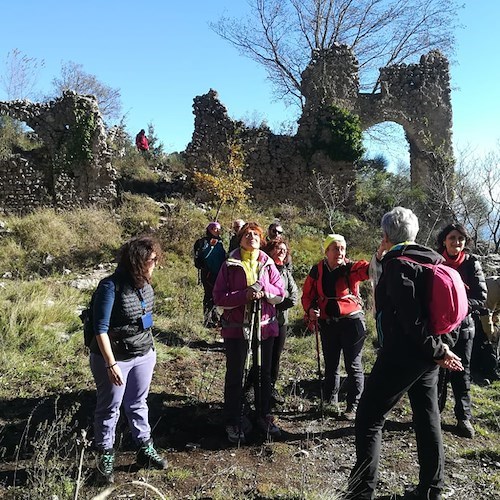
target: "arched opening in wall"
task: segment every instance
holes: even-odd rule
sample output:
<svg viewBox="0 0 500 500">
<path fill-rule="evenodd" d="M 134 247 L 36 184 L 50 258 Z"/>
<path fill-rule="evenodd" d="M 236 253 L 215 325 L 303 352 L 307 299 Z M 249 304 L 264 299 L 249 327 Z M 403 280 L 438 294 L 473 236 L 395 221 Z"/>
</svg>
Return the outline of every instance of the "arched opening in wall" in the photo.
<svg viewBox="0 0 500 500">
<path fill-rule="evenodd" d="M 23 156 L 33 156 L 38 150 L 42 148 L 44 144 L 32 128 L 25 123 L 15 119 L 7 115 L 0 115 L 0 160 L 5 159 L 14 154 L 19 154 Z"/>
<path fill-rule="evenodd" d="M 402 126 L 394 122 L 384 122 L 371 126 L 363 132 L 363 146 L 366 150 L 362 161 L 373 163 L 391 172 L 410 175 L 410 159 L 409 144 L 404 130 Z"/>
</svg>

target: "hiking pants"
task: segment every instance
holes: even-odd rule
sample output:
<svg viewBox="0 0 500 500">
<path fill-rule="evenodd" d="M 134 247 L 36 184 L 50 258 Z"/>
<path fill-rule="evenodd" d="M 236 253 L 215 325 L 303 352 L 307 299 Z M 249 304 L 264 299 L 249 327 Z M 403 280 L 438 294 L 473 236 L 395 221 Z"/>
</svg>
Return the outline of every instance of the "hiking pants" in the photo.
<svg viewBox="0 0 500 500">
<path fill-rule="evenodd" d="M 406 392 L 408 392 L 413 414 L 413 424 L 416 435 L 418 459 L 420 467 L 419 476 L 419 487 L 424 491 L 439 493 L 443 489 L 444 463 L 444 454 L 437 397 L 438 365 L 426 363 L 422 361 L 409 360 L 403 365 L 394 363 L 381 353 L 378 358 L 368 379 L 358 407 L 355 423 L 356 453 L 357 461 L 350 475 L 347 499 L 373 500 L 377 481 L 383 428 L 388 414 Z"/>
<path fill-rule="evenodd" d="M 362 364 L 362 350 L 366 335 L 364 320 L 359 318 L 343 318 L 337 321 L 329 320 L 319 320 L 319 325 L 325 368 L 324 395 L 326 401 L 338 402 L 338 395 L 340 387 L 340 355 L 342 350 L 344 354 L 344 363 L 347 374 L 347 405 L 357 404 L 364 387 L 364 376 Z"/>
<path fill-rule="evenodd" d="M 122 361 L 117 361 L 123 375 L 124 385 L 116 386 L 109 381 L 106 365 L 102 356 L 94 353 L 90 353 L 90 365 L 97 389 L 97 398 L 94 419 L 94 438 L 96 447 L 106 449 L 113 448 L 115 440 L 115 432 L 120 413 L 120 407 L 123 403 L 124 411 L 127 418 L 132 437 L 137 444 L 141 443 L 150 439 L 151 431 L 148 419 L 148 413 L 147 398 L 156 361 L 156 351 L 152 348 L 147 354 Z"/>
<path fill-rule="evenodd" d="M 216 321 L 216 316 L 214 303 L 213 296 L 213 290 L 215 283 L 216 276 L 213 276 L 210 272 L 205 269 L 201 269 L 201 282 L 203 286 L 204 290 L 203 304 L 204 322 L 205 326 L 212 326 Z"/>
<path fill-rule="evenodd" d="M 239 339 L 225 338 L 224 341 L 226 356 L 226 370 L 224 392 L 224 409 L 226 425 L 239 425 L 241 418 L 244 392 L 243 385 L 245 381 L 243 379 L 248 346 L 248 341 L 245 339 Z M 262 362 L 260 382 L 256 365 L 256 347 L 253 348 L 253 362 L 254 366 L 252 372 L 255 376 L 250 375 L 253 379 L 256 405 L 260 388 L 260 395 L 261 407 L 256 409 L 258 416 L 264 416 L 270 414 L 271 402 L 271 365 L 272 351 L 275 337 L 271 337 L 262 341 Z"/>
<path fill-rule="evenodd" d="M 474 335 L 470 335 L 464 338 L 461 334 L 452 350 L 456 355 L 460 357 L 464 370 L 462 371 L 452 371 L 444 369 L 440 369 L 439 392 L 439 405 L 441 410 L 444 409 L 447 396 L 447 383 L 450 381 L 454 396 L 455 401 L 454 412 L 457 420 L 468 420 L 472 418 L 471 409 L 470 387 L 471 381 L 471 372 L 470 368 L 474 339 Z"/>
</svg>

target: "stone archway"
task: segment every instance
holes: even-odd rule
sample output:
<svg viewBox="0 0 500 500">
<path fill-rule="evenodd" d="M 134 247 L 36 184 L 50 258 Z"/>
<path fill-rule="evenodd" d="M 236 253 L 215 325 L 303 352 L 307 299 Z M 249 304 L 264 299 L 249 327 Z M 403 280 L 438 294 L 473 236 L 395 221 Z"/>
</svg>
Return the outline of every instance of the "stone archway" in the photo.
<svg viewBox="0 0 500 500">
<path fill-rule="evenodd" d="M 325 105 L 334 105 L 347 109 L 360 117 L 362 129 L 366 130 L 374 125 L 388 121 L 392 121 L 402 126 L 410 146 L 410 158 L 412 183 L 424 185 L 430 177 L 435 166 L 435 157 L 437 153 L 451 157 L 453 153 L 451 140 L 452 114 L 450 91 L 449 65 L 447 59 L 437 50 L 421 56 L 419 64 L 404 64 L 389 66 L 381 69 L 379 78 L 381 90 L 379 93 L 359 93 L 358 63 L 351 50 L 346 45 L 338 45 L 326 51 L 316 54 L 302 75 L 302 92 L 306 99 L 304 111 L 300 121 L 298 135 L 307 138 L 314 118 Z"/>
</svg>

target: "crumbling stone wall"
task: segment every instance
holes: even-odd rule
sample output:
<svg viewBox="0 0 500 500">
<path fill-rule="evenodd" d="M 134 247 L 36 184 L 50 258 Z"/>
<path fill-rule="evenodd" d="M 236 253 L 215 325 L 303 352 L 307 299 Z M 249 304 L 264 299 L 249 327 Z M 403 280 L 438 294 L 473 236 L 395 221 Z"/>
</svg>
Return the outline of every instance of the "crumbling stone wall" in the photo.
<svg viewBox="0 0 500 500">
<path fill-rule="evenodd" d="M 392 120 L 403 127 L 409 143 L 412 181 L 417 184 L 425 184 L 435 165 L 436 152 L 452 157 L 451 129 L 452 121 L 449 69 L 448 60 L 436 50 L 422 56 L 418 64 L 393 65 L 380 70 L 381 92 L 368 94 L 360 92 L 358 63 L 348 46 L 338 45 L 328 50 L 315 53 L 310 63 L 302 74 L 302 92 L 306 100 L 296 136 L 273 135 L 268 128 L 252 129 L 231 119 L 214 90 L 194 99 L 195 127 L 191 141 L 186 150 L 186 157 L 192 169 L 206 169 L 211 158 L 222 159 L 227 155 L 227 142 L 232 138 L 240 139 L 247 154 L 247 177 L 253 181 L 253 195 L 301 201 L 309 199 L 313 171 L 338 177 L 339 183 L 349 179 L 354 175 L 352 164 L 332 161 L 323 150 L 311 150 L 321 132 L 317 128 L 329 118 L 322 115 L 328 106 L 337 106 L 359 115 L 363 131 L 376 124 Z"/>
<path fill-rule="evenodd" d="M 343 171 L 350 177 L 352 168 L 346 164 L 334 163 L 320 151 L 306 157 L 302 153 L 303 144 L 296 137 L 273 134 L 267 127 L 255 128 L 246 127 L 243 122 L 232 120 L 228 115 L 226 107 L 219 101 L 217 92 L 211 89 L 207 94 L 195 97 L 193 107 L 195 118 L 195 126 L 192 138 L 185 151 L 185 157 L 191 170 L 206 171 L 213 160 L 225 162 L 228 154 L 228 142 L 234 140 L 240 141 L 246 156 L 247 167 L 245 173 L 252 182 L 251 195 L 258 201 L 295 200 L 306 204 L 311 198 L 311 184 L 313 180 L 313 171 L 327 175 L 334 173 L 338 175 Z"/>
<path fill-rule="evenodd" d="M 17 152 L 6 159 L 0 161 L 0 208 L 8 212 L 23 213 L 41 206 L 64 208 L 92 204 L 108 204 L 114 202 L 117 196 L 115 183 L 116 173 L 110 164 L 111 153 L 107 148 L 105 127 L 94 96 L 82 96 L 67 90 L 60 98 L 44 103 L 35 103 L 25 100 L 0 102 L 0 113 L 27 124 L 43 142 L 43 146 L 39 149 L 29 152 Z"/>
</svg>

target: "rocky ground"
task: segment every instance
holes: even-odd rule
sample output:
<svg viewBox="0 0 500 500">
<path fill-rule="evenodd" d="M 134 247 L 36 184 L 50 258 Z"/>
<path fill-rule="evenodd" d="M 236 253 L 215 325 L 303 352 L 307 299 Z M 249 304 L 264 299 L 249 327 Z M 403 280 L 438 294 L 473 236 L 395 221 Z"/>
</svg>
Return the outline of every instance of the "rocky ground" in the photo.
<svg viewBox="0 0 500 500">
<path fill-rule="evenodd" d="M 355 457 L 353 423 L 339 418 L 328 408 L 321 417 L 318 404 L 317 384 L 315 380 L 303 380 L 282 388 L 287 400 L 275 410 L 285 434 L 280 441 L 270 442 L 257 433 L 251 434 L 249 442 L 239 448 L 227 443 L 223 427 L 221 400 L 224 355 L 219 343 L 189 346 L 201 356 L 159 361 L 150 398 L 150 419 L 154 427 L 155 442 L 169 460 L 168 471 L 148 471 L 136 468 L 134 453 L 125 424 L 120 427 L 115 488 L 98 498 L 182 498 L 190 499 L 273 498 L 337 499 L 342 492 Z M 0 498 L 44 498 L 50 481 L 57 482 L 58 470 L 75 477 L 81 446 L 74 448 L 80 430 L 90 424 L 94 393 L 91 387 L 79 392 L 41 399 L 0 401 L 2 462 L 0 466 Z M 443 425 L 446 454 L 446 487 L 444 498 L 463 500 L 500 498 L 500 457 L 497 434 L 480 432 L 473 441 L 455 435 L 450 401 L 443 417 Z M 404 399 L 389 417 L 384 434 L 380 481 L 377 498 L 394 498 L 417 481 L 417 453 L 408 402 Z M 83 467 L 84 483 L 77 498 L 93 498 L 104 491 L 92 483 L 95 462 L 91 449 L 85 448 Z M 74 481 L 68 487 L 68 498 L 74 498 Z M 203 373 L 197 384 L 192 383 L 196 373 Z M 192 394 L 185 395 L 188 382 L 193 389 Z M 59 455 L 50 454 L 56 447 Z"/>
</svg>

